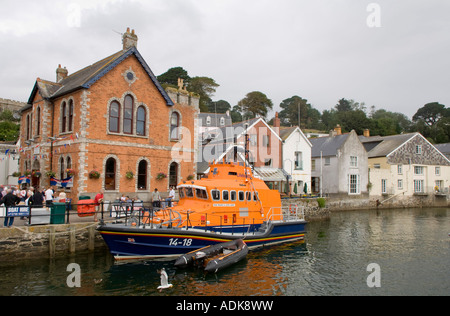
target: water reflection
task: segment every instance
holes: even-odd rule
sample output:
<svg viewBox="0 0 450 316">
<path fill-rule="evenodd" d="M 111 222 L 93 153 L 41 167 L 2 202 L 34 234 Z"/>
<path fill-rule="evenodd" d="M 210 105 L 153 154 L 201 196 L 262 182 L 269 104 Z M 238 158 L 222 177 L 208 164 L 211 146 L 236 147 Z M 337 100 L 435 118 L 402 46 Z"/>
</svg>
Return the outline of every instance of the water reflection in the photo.
<svg viewBox="0 0 450 316">
<path fill-rule="evenodd" d="M 206 275 L 201 271 L 193 268 L 187 269 L 175 269 L 172 262 L 139 262 L 115 265 L 111 256 L 105 251 L 93 253 L 80 253 L 75 256 L 50 260 L 27 260 L 16 263 L 0 263 L 0 295 L 150 295 L 154 296 L 181 295 L 214 295 L 218 296 L 235 295 L 302 295 L 448 295 L 450 291 L 450 214 L 450 209 L 409 209 L 401 210 L 362 211 L 335 213 L 326 221 L 308 223 L 306 241 L 264 248 L 249 252 L 247 259 L 215 275 Z M 65 282 L 69 274 L 66 270 L 68 263 L 79 263 L 81 270 L 81 288 L 69 288 Z M 366 281 L 368 274 L 366 270 L 369 263 L 378 263 L 381 268 L 381 288 L 368 288 Z M 156 271 L 164 267 L 174 288 L 159 292 L 160 276 Z"/>
</svg>

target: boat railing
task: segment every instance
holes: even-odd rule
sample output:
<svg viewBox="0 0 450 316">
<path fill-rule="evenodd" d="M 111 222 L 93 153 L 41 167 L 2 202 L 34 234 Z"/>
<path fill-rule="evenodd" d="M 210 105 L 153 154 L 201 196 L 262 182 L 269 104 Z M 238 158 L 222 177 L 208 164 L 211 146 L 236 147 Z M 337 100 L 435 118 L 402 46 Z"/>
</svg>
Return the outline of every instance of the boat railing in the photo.
<svg viewBox="0 0 450 316">
<path fill-rule="evenodd" d="M 220 234 L 225 233 L 234 235 L 235 234 L 254 234 L 258 231 L 260 224 L 255 223 L 255 219 L 243 219 L 238 222 L 235 218 L 220 214 L 196 213 L 196 220 L 190 216 L 195 212 L 190 210 L 181 211 L 177 211 L 170 208 L 154 208 L 150 210 L 142 208 L 134 211 L 125 218 L 125 224 L 137 228 L 175 228 L 188 230 L 191 229 L 199 229 L 208 232 L 212 232 Z M 211 222 L 218 223 L 218 225 L 211 225 Z"/>
<path fill-rule="evenodd" d="M 297 204 L 292 204 L 288 206 L 278 207 L 272 207 L 267 214 L 267 218 L 269 222 L 272 221 L 284 221 L 282 222 L 293 221 L 304 220 L 304 207 L 302 206 L 299 207 Z"/>
</svg>

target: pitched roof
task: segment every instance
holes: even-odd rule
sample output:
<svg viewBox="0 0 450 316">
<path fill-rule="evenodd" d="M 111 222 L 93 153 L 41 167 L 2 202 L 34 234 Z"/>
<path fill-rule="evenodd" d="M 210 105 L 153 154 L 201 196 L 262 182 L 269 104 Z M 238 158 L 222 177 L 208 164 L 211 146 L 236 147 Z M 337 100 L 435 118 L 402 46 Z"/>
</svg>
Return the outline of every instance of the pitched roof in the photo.
<svg viewBox="0 0 450 316">
<path fill-rule="evenodd" d="M 369 158 L 379 157 L 383 157 L 388 155 L 398 148 L 400 146 L 418 134 L 416 133 L 407 133 L 409 134 L 404 134 L 394 135 L 381 137 L 379 136 L 369 137 L 359 136 L 360 140 L 364 145 L 368 153 Z M 374 143 L 373 146 L 367 147 L 366 145 L 369 143 Z"/>
<path fill-rule="evenodd" d="M 311 153 L 311 157 L 321 157 L 321 151 L 323 157 L 331 156 L 335 156 L 337 154 L 337 150 L 341 147 L 348 138 L 349 134 L 341 134 L 341 135 L 313 138 L 309 139 L 312 145 Z"/>
<path fill-rule="evenodd" d="M 38 79 L 35 85 L 28 101 L 28 106 L 21 110 L 23 111 L 29 108 L 38 90 L 42 94 L 44 98 L 53 99 L 67 94 L 82 88 L 87 89 L 131 55 L 135 56 L 145 70 L 160 93 L 165 100 L 167 105 L 172 106 L 174 104 L 158 81 L 148 65 L 138 51 L 136 47 L 133 46 L 127 50 L 122 50 L 97 62 L 70 75 L 57 83 Z"/>
</svg>

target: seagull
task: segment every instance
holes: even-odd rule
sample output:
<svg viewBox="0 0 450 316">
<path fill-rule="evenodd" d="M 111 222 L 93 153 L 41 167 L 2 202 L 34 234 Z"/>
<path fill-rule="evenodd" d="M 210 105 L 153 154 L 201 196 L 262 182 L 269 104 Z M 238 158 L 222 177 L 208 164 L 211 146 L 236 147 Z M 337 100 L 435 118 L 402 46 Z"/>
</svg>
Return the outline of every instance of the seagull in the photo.
<svg viewBox="0 0 450 316">
<path fill-rule="evenodd" d="M 170 288 L 174 285 L 168 283 L 168 276 L 164 268 L 161 268 L 163 269 L 159 271 L 161 275 L 161 285 L 156 289 L 159 289 L 161 291 L 164 289 Z"/>
</svg>

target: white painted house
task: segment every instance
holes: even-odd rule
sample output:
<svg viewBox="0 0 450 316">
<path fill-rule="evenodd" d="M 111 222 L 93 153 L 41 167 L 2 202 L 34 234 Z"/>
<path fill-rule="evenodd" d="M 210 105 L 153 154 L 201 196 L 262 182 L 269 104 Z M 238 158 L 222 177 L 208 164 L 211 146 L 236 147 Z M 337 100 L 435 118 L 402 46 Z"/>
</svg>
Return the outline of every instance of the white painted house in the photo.
<svg viewBox="0 0 450 316">
<path fill-rule="evenodd" d="M 291 177 L 290 182 L 290 190 L 291 194 L 296 194 L 311 193 L 311 152 L 312 144 L 298 126 L 286 128 L 280 128 L 280 136 L 283 142 L 282 146 L 283 168 Z"/>
</svg>

